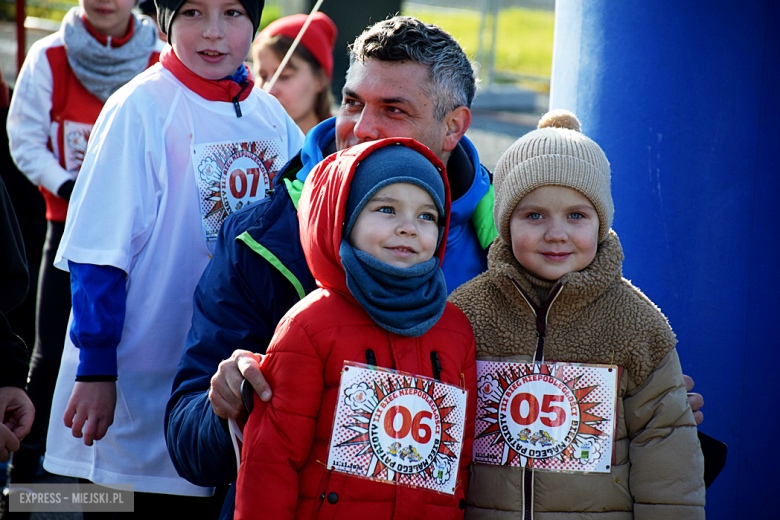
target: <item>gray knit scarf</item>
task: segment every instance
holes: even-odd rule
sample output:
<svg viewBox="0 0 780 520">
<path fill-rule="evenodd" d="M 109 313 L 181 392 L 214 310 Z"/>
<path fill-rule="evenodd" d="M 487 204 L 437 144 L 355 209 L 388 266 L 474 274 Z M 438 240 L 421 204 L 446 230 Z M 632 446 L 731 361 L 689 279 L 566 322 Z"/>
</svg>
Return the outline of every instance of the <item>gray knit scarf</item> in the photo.
<svg viewBox="0 0 780 520">
<path fill-rule="evenodd" d="M 82 12 L 79 7 L 74 7 L 64 17 L 61 28 L 63 42 L 66 48 L 68 61 L 77 78 L 88 91 L 104 102 L 118 89 L 148 67 L 150 54 L 154 52 L 157 40 L 157 32 L 151 19 L 145 16 L 137 16 L 132 13 L 134 23 L 133 34 L 129 41 L 119 47 L 112 48 L 109 41 L 107 45 L 103 45 L 89 33 L 81 17 Z"/>
</svg>

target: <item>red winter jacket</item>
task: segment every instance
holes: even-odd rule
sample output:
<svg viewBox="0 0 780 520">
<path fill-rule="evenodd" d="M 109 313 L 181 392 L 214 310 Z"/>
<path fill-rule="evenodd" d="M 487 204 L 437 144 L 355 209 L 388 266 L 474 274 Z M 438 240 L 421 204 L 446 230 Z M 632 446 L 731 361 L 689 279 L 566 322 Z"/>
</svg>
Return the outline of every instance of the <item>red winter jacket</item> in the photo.
<svg viewBox="0 0 780 520">
<path fill-rule="evenodd" d="M 311 270 L 320 287 L 292 308 L 279 323 L 261 369 L 274 392 L 270 403 L 263 403 L 255 394 L 255 405 L 245 427 L 242 459 L 237 484 L 236 519 L 331 518 L 401 519 L 462 518 L 469 463 L 471 459 L 476 399 L 475 346 L 470 323 L 460 310 L 449 302 L 439 322 L 421 337 L 407 337 L 386 331 L 375 323 L 349 292 L 338 254 L 349 184 L 358 161 L 376 149 L 400 141 L 424 154 L 443 172 L 443 164 L 425 147 L 410 139 L 390 139 L 361 145 L 328 157 L 308 177 L 298 209 L 302 244 Z M 423 489 L 372 481 L 325 469 L 342 368 L 345 360 L 366 363 L 366 349 L 374 350 L 378 366 L 433 378 L 430 353 L 437 351 L 442 367 L 441 382 L 468 388 L 469 392 L 458 487 L 454 495 L 445 495 Z M 449 187 L 445 175 L 446 211 L 450 209 Z M 446 234 L 437 253 L 441 259 L 446 241 Z"/>
</svg>

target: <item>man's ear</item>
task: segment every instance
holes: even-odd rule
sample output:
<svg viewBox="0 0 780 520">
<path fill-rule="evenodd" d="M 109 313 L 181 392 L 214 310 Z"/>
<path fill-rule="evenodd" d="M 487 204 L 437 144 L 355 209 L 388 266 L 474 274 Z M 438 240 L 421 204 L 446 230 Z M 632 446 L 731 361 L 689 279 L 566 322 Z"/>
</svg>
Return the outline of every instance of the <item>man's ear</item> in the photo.
<svg viewBox="0 0 780 520">
<path fill-rule="evenodd" d="M 465 106 L 460 106 L 451 111 L 445 116 L 444 121 L 446 127 L 446 131 L 444 139 L 443 148 L 443 152 L 451 152 L 457 145 L 470 126 L 471 122 L 471 110 Z"/>
</svg>

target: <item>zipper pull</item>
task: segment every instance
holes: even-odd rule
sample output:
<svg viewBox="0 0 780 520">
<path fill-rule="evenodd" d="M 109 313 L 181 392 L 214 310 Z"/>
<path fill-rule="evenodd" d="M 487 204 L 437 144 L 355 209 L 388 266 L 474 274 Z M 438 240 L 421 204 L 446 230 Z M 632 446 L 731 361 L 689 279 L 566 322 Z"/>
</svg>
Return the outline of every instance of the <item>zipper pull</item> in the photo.
<svg viewBox="0 0 780 520">
<path fill-rule="evenodd" d="M 376 366 L 376 358 L 374 353 L 372 349 L 367 349 L 365 353 L 366 355 L 366 360 L 368 365 L 372 366 Z"/>
<path fill-rule="evenodd" d="M 240 84 L 242 88 L 236 96 L 232 100 L 238 118 L 242 117 L 242 114 L 239 102 L 239 99 L 241 95 L 246 89 L 249 85 L 249 81 L 245 81 Z"/>
</svg>

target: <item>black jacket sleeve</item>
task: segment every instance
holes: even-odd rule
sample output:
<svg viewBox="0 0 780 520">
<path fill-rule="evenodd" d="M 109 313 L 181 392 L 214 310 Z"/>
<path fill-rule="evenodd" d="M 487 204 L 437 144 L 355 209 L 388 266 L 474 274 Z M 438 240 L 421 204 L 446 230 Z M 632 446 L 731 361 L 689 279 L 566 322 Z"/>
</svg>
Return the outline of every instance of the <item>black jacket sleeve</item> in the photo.
<svg viewBox="0 0 780 520">
<path fill-rule="evenodd" d="M 21 303 L 26 297 L 29 281 L 26 258 L 20 230 L 5 185 L 0 178 L 0 245 L 0 314 L 0 386 L 13 386 L 24 388 L 26 383 L 27 369 L 27 352 L 24 342 L 13 333 L 7 320 L 4 315 Z"/>
</svg>

